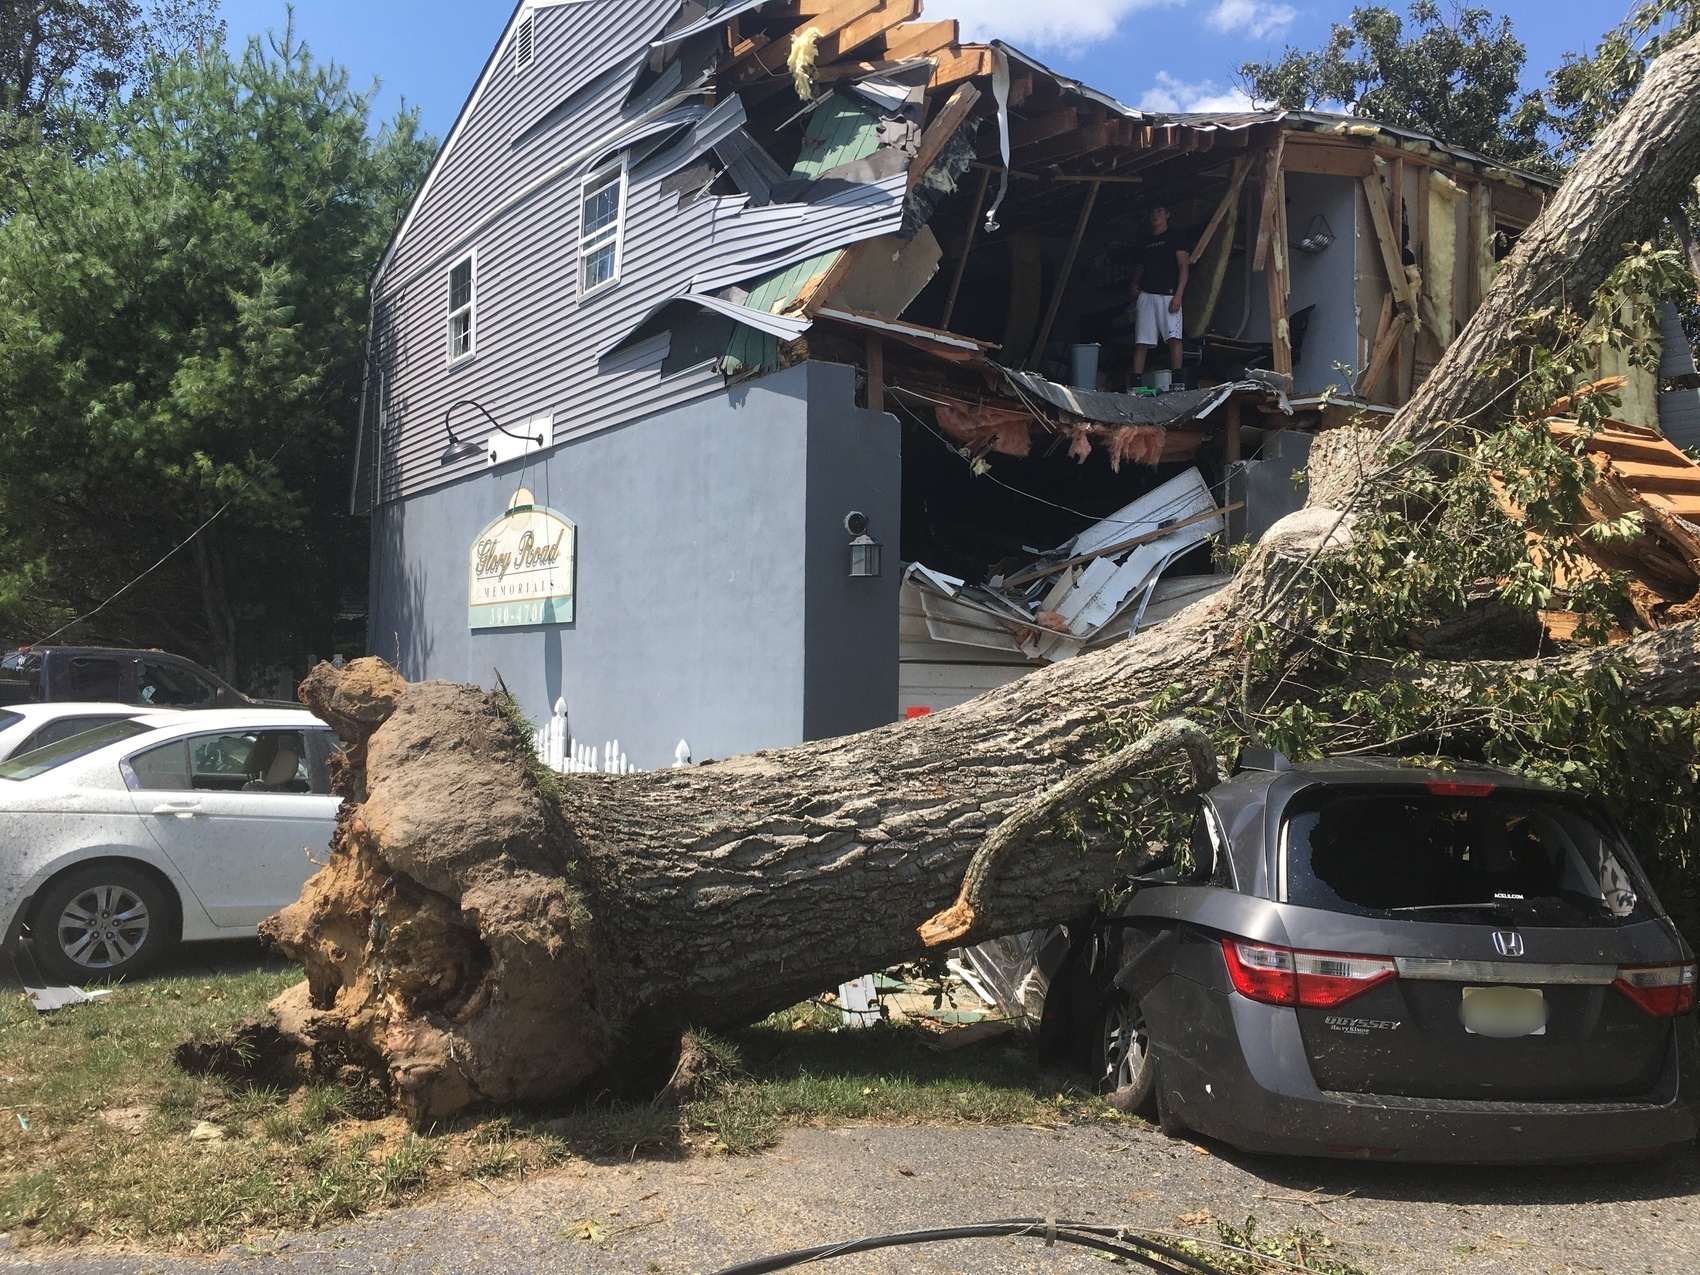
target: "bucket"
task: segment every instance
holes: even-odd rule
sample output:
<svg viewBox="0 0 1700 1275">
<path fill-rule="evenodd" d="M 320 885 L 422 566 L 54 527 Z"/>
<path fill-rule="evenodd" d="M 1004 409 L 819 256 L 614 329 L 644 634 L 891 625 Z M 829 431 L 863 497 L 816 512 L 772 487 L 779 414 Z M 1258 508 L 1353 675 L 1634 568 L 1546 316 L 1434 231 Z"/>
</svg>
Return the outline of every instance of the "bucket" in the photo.
<svg viewBox="0 0 1700 1275">
<path fill-rule="evenodd" d="M 1101 348 L 1099 344 L 1079 344 L 1071 347 L 1072 361 L 1072 375 L 1071 384 L 1078 389 L 1095 392 L 1098 387 L 1098 373 Z"/>
<path fill-rule="evenodd" d="M 1145 383 L 1147 387 L 1159 392 L 1166 392 L 1172 389 L 1173 375 L 1170 369 L 1149 370 L 1145 374 Z"/>
</svg>

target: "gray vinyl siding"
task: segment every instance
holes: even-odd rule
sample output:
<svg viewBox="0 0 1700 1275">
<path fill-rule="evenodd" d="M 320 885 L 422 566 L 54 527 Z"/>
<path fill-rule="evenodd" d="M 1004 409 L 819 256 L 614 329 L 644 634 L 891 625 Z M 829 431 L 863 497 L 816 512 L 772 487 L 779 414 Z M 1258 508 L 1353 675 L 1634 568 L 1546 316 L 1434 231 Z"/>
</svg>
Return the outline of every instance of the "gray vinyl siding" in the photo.
<svg viewBox="0 0 1700 1275">
<path fill-rule="evenodd" d="M 443 467 L 444 415 L 459 399 L 474 399 L 506 424 L 552 413 L 555 444 L 696 401 L 725 388 L 709 357 L 662 374 L 671 350 L 663 338 L 600 368 L 597 361 L 662 304 L 680 294 L 743 282 L 832 248 L 888 233 L 901 224 L 904 179 L 843 192 L 823 205 L 746 208 L 744 198 L 705 198 L 681 207 L 678 195 L 660 193 L 667 172 L 645 174 L 641 156 L 627 193 L 622 279 L 581 301 L 577 295 L 578 216 L 582 177 L 611 140 L 637 123 L 625 108 L 651 41 L 678 11 L 677 0 L 594 0 L 537 10 L 537 58 L 522 74 L 514 72 L 510 23 L 476 102 L 470 104 L 374 285 L 374 386 L 382 402 L 368 405 L 364 423 L 381 437 L 361 440 L 363 481 L 377 503 L 404 498 L 479 471 L 480 460 Z M 453 366 L 446 359 L 446 272 L 470 252 L 477 252 L 476 355 Z M 457 432 L 484 437 L 471 410 L 454 421 Z M 558 107 L 577 94 L 564 116 Z"/>
</svg>

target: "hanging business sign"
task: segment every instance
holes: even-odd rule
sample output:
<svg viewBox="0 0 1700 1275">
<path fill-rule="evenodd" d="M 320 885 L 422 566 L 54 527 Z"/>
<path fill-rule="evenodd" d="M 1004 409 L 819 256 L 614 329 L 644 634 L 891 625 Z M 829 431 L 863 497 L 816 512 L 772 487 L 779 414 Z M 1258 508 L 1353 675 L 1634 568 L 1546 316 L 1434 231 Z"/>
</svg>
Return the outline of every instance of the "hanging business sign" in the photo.
<svg viewBox="0 0 1700 1275">
<path fill-rule="evenodd" d="M 521 488 L 505 514 L 487 527 L 474 544 L 470 561 L 470 627 L 482 629 L 573 623 L 575 616 L 577 530 L 575 524 L 558 513 L 535 505 L 531 493 Z"/>
</svg>

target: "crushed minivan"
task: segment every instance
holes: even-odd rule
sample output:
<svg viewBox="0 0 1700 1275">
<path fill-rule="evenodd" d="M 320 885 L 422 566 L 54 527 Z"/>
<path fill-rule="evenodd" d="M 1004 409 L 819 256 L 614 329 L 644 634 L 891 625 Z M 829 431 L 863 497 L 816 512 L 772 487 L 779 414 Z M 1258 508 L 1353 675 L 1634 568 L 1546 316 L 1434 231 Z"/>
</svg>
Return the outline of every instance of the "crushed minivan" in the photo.
<svg viewBox="0 0 1700 1275">
<path fill-rule="evenodd" d="M 1150 1111 L 1171 1135 L 1193 1130 L 1247 1151 L 1448 1162 L 1543 1162 L 1635 1156 L 1693 1140 L 1697 1128 L 1682 1076 L 1694 1055 L 1695 960 L 1613 821 L 1589 800 L 1498 769 L 1418 769 L 1392 761 L 1332 760 L 1294 766 L 1276 753 L 1247 754 L 1239 773 L 1200 799 L 1185 868 L 1148 876 L 1110 912 L 1080 927 L 1046 1004 L 1044 1031 L 1090 1058 L 1100 1089 L 1118 1108 Z"/>
</svg>

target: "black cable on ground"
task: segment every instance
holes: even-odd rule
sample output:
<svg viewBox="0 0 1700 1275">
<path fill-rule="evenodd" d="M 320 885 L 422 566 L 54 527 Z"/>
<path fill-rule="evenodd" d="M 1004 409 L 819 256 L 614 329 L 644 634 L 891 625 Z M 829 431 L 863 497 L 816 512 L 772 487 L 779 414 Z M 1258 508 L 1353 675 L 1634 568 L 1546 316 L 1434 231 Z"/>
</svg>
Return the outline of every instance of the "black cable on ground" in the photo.
<svg viewBox="0 0 1700 1275">
<path fill-rule="evenodd" d="M 983 1238 L 1023 1237 L 1073 1245 L 1127 1259 L 1158 1271 L 1188 1270 L 1208 1275 L 1218 1275 L 1216 1269 L 1176 1250 L 1116 1228 L 1059 1221 L 1018 1219 L 871 1237 L 854 1241 L 819 1246 L 724 1268 L 718 1275 L 762 1275 L 806 1264 L 875 1250 Z"/>
</svg>

